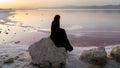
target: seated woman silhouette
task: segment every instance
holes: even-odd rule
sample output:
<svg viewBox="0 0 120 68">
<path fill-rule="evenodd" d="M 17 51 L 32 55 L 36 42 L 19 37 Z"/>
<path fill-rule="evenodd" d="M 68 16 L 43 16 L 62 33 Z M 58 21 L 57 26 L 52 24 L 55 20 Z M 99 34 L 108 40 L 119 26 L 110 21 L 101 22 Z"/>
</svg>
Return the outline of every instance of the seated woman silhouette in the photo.
<svg viewBox="0 0 120 68">
<path fill-rule="evenodd" d="M 68 38 L 67 37 L 66 33 L 64 29 L 60 28 L 60 23 L 59 19 L 60 21 L 60 16 L 58 15 L 57 14 L 54 18 L 54 19 L 51 26 L 51 33 L 50 37 L 52 41 L 53 41 L 57 48 L 58 47 L 65 47 L 66 51 L 72 51 L 73 49 L 73 48 L 69 42 Z"/>
</svg>

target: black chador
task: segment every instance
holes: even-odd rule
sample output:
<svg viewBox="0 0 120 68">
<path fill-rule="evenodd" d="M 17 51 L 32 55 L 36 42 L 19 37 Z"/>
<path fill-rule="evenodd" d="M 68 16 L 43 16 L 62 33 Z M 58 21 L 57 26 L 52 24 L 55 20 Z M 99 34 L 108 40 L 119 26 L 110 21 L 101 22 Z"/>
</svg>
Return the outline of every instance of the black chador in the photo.
<svg viewBox="0 0 120 68">
<path fill-rule="evenodd" d="M 64 29 L 60 28 L 60 16 L 58 15 L 57 14 L 54 18 L 54 19 L 51 26 L 51 33 L 50 37 L 52 41 L 53 41 L 57 48 L 58 47 L 66 47 L 64 48 L 68 51 L 72 51 L 73 49 L 73 48 L 69 42 L 69 41 L 67 37 L 66 33 Z"/>
</svg>

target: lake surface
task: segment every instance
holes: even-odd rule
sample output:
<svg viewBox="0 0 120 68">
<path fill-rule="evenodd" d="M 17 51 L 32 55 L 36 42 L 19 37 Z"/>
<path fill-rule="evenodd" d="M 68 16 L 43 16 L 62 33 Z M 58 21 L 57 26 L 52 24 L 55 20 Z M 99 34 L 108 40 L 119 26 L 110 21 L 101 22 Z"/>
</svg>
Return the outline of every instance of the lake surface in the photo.
<svg viewBox="0 0 120 68">
<path fill-rule="evenodd" d="M 44 37 L 48 37 L 50 34 L 51 23 L 55 15 L 58 14 L 61 16 L 61 21 L 60 19 L 61 25 L 61 27 L 65 29 L 67 33 L 69 39 L 73 46 L 99 46 L 116 44 L 120 44 L 120 10 L 94 10 L 96 9 L 90 10 L 76 10 L 70 9 L 72 10 L 60 9 L 53 9 L 55 10 L 49 9 L 42 9 L 40 10 L 22 10 L 8 11 L 0 10 L 0 44 L 16 43 L 25 44 L 31 44 L 38 40 L 39 40 Z"/>
</svg>

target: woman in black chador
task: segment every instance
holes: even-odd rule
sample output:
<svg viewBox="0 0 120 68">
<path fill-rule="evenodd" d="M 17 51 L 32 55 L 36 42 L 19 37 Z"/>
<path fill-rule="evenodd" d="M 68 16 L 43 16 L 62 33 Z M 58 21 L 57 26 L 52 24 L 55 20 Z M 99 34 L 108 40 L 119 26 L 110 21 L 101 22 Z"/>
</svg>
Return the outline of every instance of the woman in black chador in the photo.
<svg viewBox="0 0 120 68">
<path fill-rule="evenodd" d="M 67 37 L 66 33 L 64 29 L 60 28 L 60 23 L 59 19 L 60 21 L 60 16 L 58 15 L 57 14 L 54 18 L 54 19 L 51 26 L 51 33 L 50 37 L 52 41 L 53 41 L 57 48 L 58 47 L 65 47 L 66 50 L 71 51 L 73 50 L 73 48 L 69 42 L 68 38 Z"/>
</svg>

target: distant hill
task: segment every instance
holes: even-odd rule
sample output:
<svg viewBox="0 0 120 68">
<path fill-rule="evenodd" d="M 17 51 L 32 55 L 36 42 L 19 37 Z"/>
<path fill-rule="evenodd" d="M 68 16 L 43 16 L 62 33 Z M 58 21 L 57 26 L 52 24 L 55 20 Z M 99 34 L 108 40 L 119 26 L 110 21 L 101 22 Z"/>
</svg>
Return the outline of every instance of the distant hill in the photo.
<svg viewBox="0 0 120 68">
<path fill-rule="evenodd" d="M 47 9 L 120 9 L 120 5 L 105 5 L 103 6 L 69 6 L 57 7 L 50 7 Z"/>
<path fill-rule="evenodd" d="M 0 8 L 0 9 L 1 10 L 14 10 L 11 8 L 6 9 Z"/>
<path fill-rule="evenodd" d="M 26 10 L 33 9 L 120 9 L 120 5 L 104 5 L 102 6 L 69 6 L 55 7 L 44 7 L 30 8 L 17 8 L 23 10 L 24 10 L 28 9 Z M 12 8 L 4 9 L 0 8 L 0 10 L 14 10 Z"/>
<path fill-rule="evenodd" d="M 10 9 L 1 9 L 0 7 L 0 12 L 14 12 L 16 10 Z"/>
</svg>

